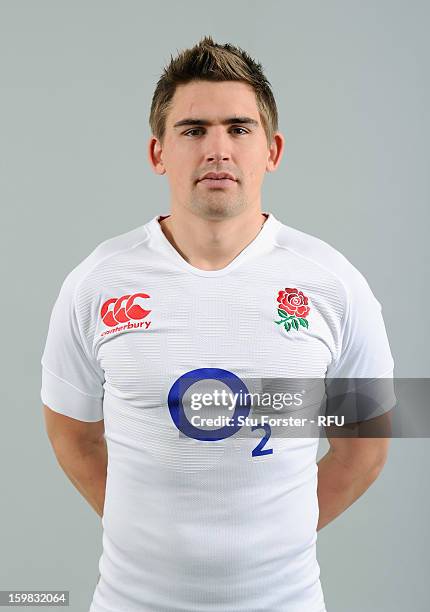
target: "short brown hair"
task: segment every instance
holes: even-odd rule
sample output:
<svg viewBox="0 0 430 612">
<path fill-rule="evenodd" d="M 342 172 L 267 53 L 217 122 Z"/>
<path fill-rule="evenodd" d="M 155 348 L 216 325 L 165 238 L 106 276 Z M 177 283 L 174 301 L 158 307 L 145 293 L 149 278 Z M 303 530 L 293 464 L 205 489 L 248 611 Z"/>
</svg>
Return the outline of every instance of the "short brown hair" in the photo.
<svg viewBox="0 0 430 612">
<path fill-rule="evenodd" d="M 228 43 L 223 45 L 215 43 L 210 36 L 205 36 L 193 47 L 180 52 L 174 59 L 171 55 L 170 62 L 163 72 L 157 83 L 152 100 L 149 122 L 153 135 L 162 142 L 165 133 L 166 119 L 177 86 L 188 83 L 194 80 L 219 81 L 242 81 L 252 86 L 255 92 L 257 104 L 269 146 L 271 144 L 274 134 L 278 129 L 278 114 L 275 100 L 270 83 L 264 75 L 262 65 L 254 60 L 242 49 Z"/>
</svg>

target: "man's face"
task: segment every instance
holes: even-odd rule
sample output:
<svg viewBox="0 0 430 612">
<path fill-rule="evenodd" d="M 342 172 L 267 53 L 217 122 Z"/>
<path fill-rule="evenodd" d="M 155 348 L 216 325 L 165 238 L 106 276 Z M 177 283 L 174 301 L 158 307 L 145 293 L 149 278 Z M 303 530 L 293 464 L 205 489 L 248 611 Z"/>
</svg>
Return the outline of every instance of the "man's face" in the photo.
<svg viewBox="0 0 430 612">
<path fill-rule="evenodd" d="M 166 127 L 163 145 L 157 139 L 152 139 L 153 155 L 153 164 L 157 172 L 167 175 L 171 191 L 172 203 L 175 208 L 185 208 L 207 219 L 233 217 L 249 208 L 260 209 L 261 187 L 265 172 L 273 170 L 274 166 L 270 160 L 271 154 L 257 105 L 254 90 L 244 82 L 221 82 L 193 81 L 176 89 L 166 121 Z M 208 172 L 229 173 L 235 180 L 227 179 L 201 179 Z"/>
</svg>

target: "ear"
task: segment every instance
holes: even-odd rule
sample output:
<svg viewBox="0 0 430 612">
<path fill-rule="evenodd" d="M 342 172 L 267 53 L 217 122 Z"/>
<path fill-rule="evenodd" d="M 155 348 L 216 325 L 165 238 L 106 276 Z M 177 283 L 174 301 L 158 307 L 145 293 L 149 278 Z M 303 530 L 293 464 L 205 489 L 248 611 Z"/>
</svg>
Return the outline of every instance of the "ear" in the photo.
<svg viewBox="0 0 430 612">
<path fill-rule="evenodd" d="M 268 157 L 266 167 L 266 172 L 272 172 L 277 169 L 281 160 L 283 154 L 285 142 L 285 138 L 280 132 L 276 132 L 273 137 L 272 142 L 269 148 L 268 153 Z"/>
<path fill-rule="evenodd" d="M 149 142 L 148 147 L 148 157 L 150 164 L 153 169 L 157 174 L 162 175 L 166 173 L 166 170 L 163 163 L 162 144 L 156 137 L 152 136 Z"/>
</svg>

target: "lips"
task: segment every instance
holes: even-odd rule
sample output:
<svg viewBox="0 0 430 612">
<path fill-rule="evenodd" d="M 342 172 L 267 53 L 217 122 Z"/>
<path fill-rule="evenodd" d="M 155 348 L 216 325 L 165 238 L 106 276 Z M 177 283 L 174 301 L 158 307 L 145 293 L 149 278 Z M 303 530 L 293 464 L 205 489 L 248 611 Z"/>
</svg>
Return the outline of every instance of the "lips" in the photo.
<svg viewBox="0 0 430 612">
<path fill-rule="evenodd" d="M 233 188 L 236 184 L 237 181 L 229 178 L 219 178 L 215 179 L 211 178 L 204 178 L 197 183 L 202 186 L 207 188 L 220 190 L 223 189 Z"/>
<path fill-rule="evenodd" d="M 218 172 L 220 173 L 213 172 L 209 172 L 202 176 L 199 180 L 199 181 L 206 180 L 229 180 L 236 181 L 235 177 L 232 174 L 224 172 Z"/>
</svg>

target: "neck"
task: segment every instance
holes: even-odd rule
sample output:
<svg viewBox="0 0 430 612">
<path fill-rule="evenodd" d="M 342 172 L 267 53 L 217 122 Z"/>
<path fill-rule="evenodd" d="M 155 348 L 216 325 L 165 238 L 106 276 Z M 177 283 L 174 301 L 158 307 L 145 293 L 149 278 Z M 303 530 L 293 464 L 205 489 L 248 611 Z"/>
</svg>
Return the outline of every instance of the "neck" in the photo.
<svg viewBox="0 0 430 612">
<path fill-rule="evenodd" d="M 267 217 L 260 210 L 243 213 L 234 218 L 210 220 L 199 217 L 189 212 L 172 213 L 159 221 L 163 232 L 171 244 L 190 265 L 203 270 L 212 271 L 224 268 L 245 248 L 254 240 L 261 229 Z"/>
</svg>

